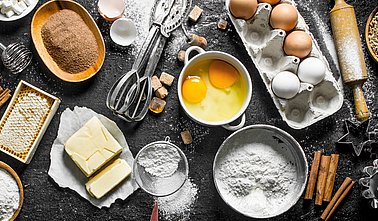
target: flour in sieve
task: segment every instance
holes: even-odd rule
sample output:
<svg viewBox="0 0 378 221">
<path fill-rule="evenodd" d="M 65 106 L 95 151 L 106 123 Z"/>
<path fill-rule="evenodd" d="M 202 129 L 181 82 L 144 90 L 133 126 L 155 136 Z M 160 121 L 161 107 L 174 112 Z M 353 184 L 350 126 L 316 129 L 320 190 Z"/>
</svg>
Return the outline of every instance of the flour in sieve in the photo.
<svg viewBox="0 0 378 221">
<path fill-rule="evenodd" d="M 7 220 L 9 220 L 17 209 L 19 205 L 19 198 L 20 196 L 19 189 L 18 185 L 16 181 L 6 170 L 2 169 L 0 169 L 0 221 Z"/>
<path fill-rule="evenodd" d="M 168 177 L 175 173 L 178 167 L 178 164 L 181 158 L 179 152 L 173 147 L 169 145 L 161 144 L 154 144 L 153 146 L 149 147 L 143 152 L 139 155 L 138 163 L 145 168 L 146 171 L 152 175 L 158 177 Z"/>
<path fill-rule="evenodd" d="M 216 178 L 225 200 L 237 209 L 245 213 L 262 214 L 266 215 L 273 214 L 280 209 L 280 205 L 287 201 L 292 197 L 291 192 L 295 189 L 296 175 L 295 167 L 283 156 L 278 153 L 271 147 L 267 145 L 258 143 L 252 143 L 232 150 L 219 162 L 219 167 L 216 171 Z"/>
</svg>

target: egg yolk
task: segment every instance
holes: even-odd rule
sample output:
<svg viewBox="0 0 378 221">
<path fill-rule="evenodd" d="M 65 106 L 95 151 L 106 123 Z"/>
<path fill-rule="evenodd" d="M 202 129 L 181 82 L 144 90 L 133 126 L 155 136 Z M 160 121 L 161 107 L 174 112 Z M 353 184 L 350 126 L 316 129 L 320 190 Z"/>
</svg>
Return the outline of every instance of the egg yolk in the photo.
<svg viewBox="0 0 378 221">
<path fill-rule="evenodd" d="M 226 62 L 219 60 L 215 60 L 210 64 L 209 69 L 209 79 L 213 86 L 218 88 L 223 89 L 230 87 L 237 81 L 238 77 L 238 71 L 233 66 Z"/>
<path fill-rule="evenodd" d="M 185 100 L 192 103 L 198 103 L 202 101 L 205 97 L 207 92 L 207 88 L 205 83 L 200 77 L 196 76 L 188 76 L 185 80 L 182 86 L 182 94 Z"/>
</svg>

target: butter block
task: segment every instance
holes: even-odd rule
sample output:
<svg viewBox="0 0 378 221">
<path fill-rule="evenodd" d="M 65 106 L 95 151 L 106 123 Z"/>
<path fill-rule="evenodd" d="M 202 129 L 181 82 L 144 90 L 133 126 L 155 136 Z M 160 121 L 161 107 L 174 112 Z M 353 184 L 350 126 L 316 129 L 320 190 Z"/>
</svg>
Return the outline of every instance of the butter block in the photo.
<svg viewBox="0 0 378 221">
<path fill-rule="evenodd" d="M 86 176 L 89 177 L 99 169 L 122 151 L 122 147 L 120 145 L 104 126 L 101 122 L 97 117 L 93 117 L 81 128 L 69 138 L 65 144 L 65 150 L 67 153 Z"/>
<path fill-rule="evenodd" d="M 89 180 L 86 184 L 86 189 L 90 194 L 98 199 L 102 198 L 105 195 L 109 192 L 131 174 L 131 168 L 124 159 L 116 159 L 115 161 Z"/>
</svg>

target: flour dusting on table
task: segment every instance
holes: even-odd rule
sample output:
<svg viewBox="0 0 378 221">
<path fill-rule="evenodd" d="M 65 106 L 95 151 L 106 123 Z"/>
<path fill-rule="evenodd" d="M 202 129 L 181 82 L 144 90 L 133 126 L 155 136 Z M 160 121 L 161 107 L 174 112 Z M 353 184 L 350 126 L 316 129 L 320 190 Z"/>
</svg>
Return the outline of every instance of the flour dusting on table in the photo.
<svg viewBox="0 0 378 221">
<path fill-rule="evenodd" d="M 176 220 L 185 221 L 190 220 L 190 212 L 192 209 L 193 205 L 197 199 L 198 189 L 197 185 L 188 179 L 179 191 L 169 196 L 163 197 L 158 198 L 159 211 L 165 220 Z"/>
</svg>

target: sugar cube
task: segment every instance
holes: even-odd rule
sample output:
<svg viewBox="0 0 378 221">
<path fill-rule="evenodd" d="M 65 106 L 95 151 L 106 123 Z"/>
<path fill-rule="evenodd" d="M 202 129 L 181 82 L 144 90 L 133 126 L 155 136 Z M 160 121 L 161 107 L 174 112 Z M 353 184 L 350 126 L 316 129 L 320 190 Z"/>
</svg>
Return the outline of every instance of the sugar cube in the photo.
<svg viewBox="0 0 378 221">
<path fill-rule="evenodd" d="M 189 17 L 190 21 L 195 22 L 197 22 L 203 11 L 203 9 L 202 9 L 196 5 L 195 7 L 194 5 L 194 7 L 190 13 L 188 17 Z"/>
<path fill-rule="evenodd" d="M 162 72 L 159 79 L 161 83 L 162 83 L 168 86 L 171 86 L 173 82 L 175 77 L 165 72 Z"/>
</svg>

